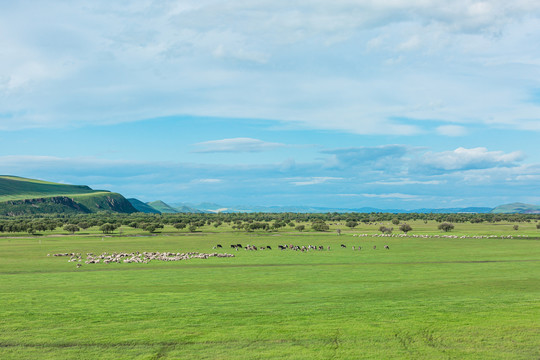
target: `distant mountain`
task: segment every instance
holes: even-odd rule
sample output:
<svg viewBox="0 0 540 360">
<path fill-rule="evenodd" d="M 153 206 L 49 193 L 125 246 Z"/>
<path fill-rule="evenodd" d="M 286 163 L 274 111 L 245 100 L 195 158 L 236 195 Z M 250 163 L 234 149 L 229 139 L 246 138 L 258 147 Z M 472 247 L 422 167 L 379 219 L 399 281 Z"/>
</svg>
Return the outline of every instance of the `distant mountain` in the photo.
<svg viewBox="0 0 540 360">
<path fill-rule="evenodd" d="M 179 213 L 176 209 L 171 206 L 160 200 L 156 200 L 158 201 L 149 202 L 145 204 L 156 210 L 162 213 Z"/>
<path fill-rule="evenodd" d="M 132 213 L 137 211 L 122 195 L 104 190 L 94 190 L 84 185 L 70 185 L 12 176 L 0 176 L 0 215 L 42 214 L 47 213 L 92 213 L 102 211 L 109 211 L 125 213 Z"/>
<path fill-rule="evenodd" d="M 185 203 L 174 203 L 170 205 L 180 212 L 197 213 L 210 213 L 223 212 L 228 209 L 218 204 L 208 202 L 204 202 L 199 204 Z"/>
<path fill-rule="evenodd" d="M 208 213 L 211 211 L 207 211 L 199 209 L 198 209 L 184 205 L 182 206 L 175 206 L 176 211 L 180 213 Z"/>
<path fill-rule="evenodd" d="M 332 212 L 343 213 L 353 212 L 362 213 L 450 213 L 488 213 L 493 209 L 486 207 L 448 208 L 444 209 L 432 209 L 428 208 L 408 210 L 398 209 L 380 209 L 371 207 L 353 208 L 314 207 L 306 206 L 255 206 L 249 205 L 225 206 L 218 204 L 205 202 L 200 204 L 182 203 L 174 204 L 175 209 L 179 209 L 179 206 L 187 207 L 192 210 L 183 212 L 197 212 L 197 210 L 204 212 L 211 212 L 215 213 L 220 212 L 224 213 L 247 212 L 249 213 L 254 212 L 279 213 L 289 212 L 294 213 L 334 213 Z"/>
<path fill-rule="evenodd" d="M 138 212 L 145 213 L 155 213 L 160 214 L 161 212 L 141 201 L 135 198 L 131 198 L 127 199 L 131 204 Z"/>
<path fill-rule="evenodd" d="M 497 206 L 490 212 L 494 213 L 516 214 L 540 214 L 540 206 L 536 205 L 527 204 L 521 203 L 513 203 Z"/>
</svg>

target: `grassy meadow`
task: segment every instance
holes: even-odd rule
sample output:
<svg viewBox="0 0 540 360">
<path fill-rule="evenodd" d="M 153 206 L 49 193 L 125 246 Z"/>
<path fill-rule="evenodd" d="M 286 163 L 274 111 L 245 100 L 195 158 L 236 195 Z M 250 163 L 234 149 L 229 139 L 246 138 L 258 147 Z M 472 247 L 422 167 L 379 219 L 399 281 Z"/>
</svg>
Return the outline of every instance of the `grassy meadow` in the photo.
<svg viewBox="0 0 540 360">
<path fill-rule="evenodd" d="M 111 236 L 105 236 L 93 228 L 74 235 L 59 230 L 35 236 L 24 234 L 3 234 L 0 242 L 0 359 L 540 359 L 540 232 L 533 223 L 520 223 L 517 232 L 511 223 L 458 224 L 452 233 L 440 233 L 435 222 L 415 222 L 411 235 L 494 235 L 498 238 L 479 238 L 354 237 L 353 234 L 376 234 L 378 225 L 362 225 L 353 230 L 336 224 L 326 233 L 300 232 L 287 228 L 274 233 L 234 231 L 227 226 L 205 226 L 194 234 L 167 226 L 157 236 L 123 226 Z M 224 245 L 221 251 L 235 254 L 234 258 L 193 259 L 179 262 L 152 262 L 148 264 L 85 264 L 79 269 L 65 257 L 53 257 L 46 254 L 70 252 L 131 252 L 135 251 L 212 252 L 216 244 Z M 277 250 L 277 244 L 316 245 L 330 246 L 332 250 L 303 252 Z M 236 251 L 228 246 L 235 243 L 272 246 L 273 250 Z M 337 237 L 336 228 L 344 229 L 342 235 Z"/>
</svg>

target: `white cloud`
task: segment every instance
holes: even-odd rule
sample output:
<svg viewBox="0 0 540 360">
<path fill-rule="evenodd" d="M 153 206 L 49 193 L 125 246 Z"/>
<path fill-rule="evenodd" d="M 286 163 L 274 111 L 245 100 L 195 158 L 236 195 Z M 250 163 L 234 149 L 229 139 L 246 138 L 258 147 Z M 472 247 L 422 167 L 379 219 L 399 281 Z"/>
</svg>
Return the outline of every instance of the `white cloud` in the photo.
<svg viewBox="0 0 540 360">
<path fill-rule="evenodd" d="M 501 151 L 489 151 L 485 148 L 481 147 L 469 149 L 460 147 L 452 151 L 448 151 L 437 153 L 429 152 L 423 155 L 422 166 L 445 171 L 451 171 L 477 169 L 482 169 L 500 167 L 507 167 L 516 166 L 518 161 L 523 160 L 523 154 L 518 151 L 509 153 L 505 153 Z"/>
<path fill-rule="evenodd" d="M 248 138 L 231 138 L 229 139 L 215 140 L 198 143 L 193 145 L 199 149 L 197 149 L 191 152 L 200 153 L 232 152 L 258 152 L 267 151 L 286 146 L 285 144 L 261 141 L 263 140 Z"/>
<path fill-rule="evenodd" d="M 438 129 L 439 133 L 454 136 L 464 124 L 473 123 L 487 126 L 540 131 L 539 104 L 523 104 L 528 92 L 540 86 L 540 81 L 529 75 L 539 64 L 540 50 L 531 45 L 540 35 L 540 3 L 526 1 L 483 1 L 461 0 L 444 3 L 432 0 L 396 1 L 298 1 L 283 3 L 272 1 L 174 1 L 166 2 L 138 1 L 115 3 L 97 0 L 84 2 L 3 2 L 0 8 L 0 46 L 2 53 L 0 59 L 0 130 L 29 127 L 116 123 L 179 114 L 236 118 L 257 118 L 276 119 L 321 129 L 335 129 L 362 134 L 415 135 L 425 131 L 422 125 L 397 118 L 446 120 L 450 125 Z M 393 59 L 385 67 L 383 59 Z"/>
</svg>

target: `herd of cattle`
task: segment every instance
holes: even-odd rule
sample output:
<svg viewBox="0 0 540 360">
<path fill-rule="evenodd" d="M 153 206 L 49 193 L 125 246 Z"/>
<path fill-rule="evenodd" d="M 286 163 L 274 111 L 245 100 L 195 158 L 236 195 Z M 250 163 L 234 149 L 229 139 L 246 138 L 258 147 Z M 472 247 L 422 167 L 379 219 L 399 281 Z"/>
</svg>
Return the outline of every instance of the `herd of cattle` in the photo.
<svg viewBox="0 0 540 360">
<path fill-rule="evenodd" d="M 146 264 L 152 261 L 176 261 L 187 260 L 195 258 L 200 259 L 207 259 L 211 257 L 218 257 L 222 258 L 227 257 L 234 257 L 234 254 L 220 253 L 207 253 L 189 252 L 185 253 L 159 252 L 138 252 L 126 253 L 122 252 L 118 253 L 110 253 L 105 252 L 96 256 L 92 253 L 87 253 L 86 256 L 85 264 L 97 264 L 102 263 L 106 264 L 113 263 L 142 263 Z M 68 261 L 77 263 L 77 268 L 82 267 L 83 257 L 81 253 L 58 253 L 52 255 L 58 257 L 70 257 Z M 46 255 L 51 257 L 51 254 Z"/>
<path fill-rule="evenodd" d="M 279 250 L 289 250 L 300 251 L 304 252 L 312 250 L 321 251 L 325 250 L 330 251 L 332 247 L 328 246 L 326 248 L 322 245 L 297 245 L 290 244 L 286 245 L 278 245 Z M 237 251 L 241 249 L 253 251 L 262 250 L 272 250 L 272 246 L 264 246 L 246 245 L 245 247 L 240 244 L 232 244 L 229 246 Z M 356 247 L 352 245 L 352 250 L 360 250 L 363 248 L 360 246 Z M 214 249 L 223 248 L 222 244 L 218 244 L 212 248 Z M 347 248 L 346 244 L 341 244 L 340 247 L 343 248 Z M 384 249 L 389 250 L 389 246 L 384 244 Z M 374 244 L 373 249 L 375 250 L 378 248 Z"/>
</svg>

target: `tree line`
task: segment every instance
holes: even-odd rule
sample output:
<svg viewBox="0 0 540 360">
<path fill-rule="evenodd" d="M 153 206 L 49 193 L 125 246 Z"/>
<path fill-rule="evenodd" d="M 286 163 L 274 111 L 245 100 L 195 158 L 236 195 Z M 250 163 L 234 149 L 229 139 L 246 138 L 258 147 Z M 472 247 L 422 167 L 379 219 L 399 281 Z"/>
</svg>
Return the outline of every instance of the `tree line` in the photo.
<svg viewBox="0 0 540 360">
<path fill-rule="evenodd" d="M 453 228 L 445 224 L 464 223 L 495 223 L 504 221 L 516 223 L 525 222 L 538 222 L 540 214 L 441 214 L 409 213 L 405 214 L 383 213 L 220 213 L 216 214 L 198 213 L 163 214 L 147 214 L 143 213 L 125 214 L 104 212 L 89 214 L 65 214 L 8 216 L 0 217 L 0 232 L 26 232 L 31 234 L 46 231 L 52 231 L 60 228 L 71 233 L 97 226 L 104 233 L 111 233 L 121 226 L 126 226 L 151 232 L 161 229 L 166 225 L 170 225 L 180 230 L 185 229 L 192 232 L 204 226 L 213 226 L 217 228 L 225 223 L 234 230 L 253 231 L 272 231 L 287 228 L 303 231 L 309 230 L 318 231 L 329 231 L 329 224 L 339 223 L 352 229 L 361 224 L 373 224 L 383 222 L 390 222 L 398 227 L 400 231 L 407 233 L 413 229 L 406 222 L 415 221 L 437 221 L 440 225 L 439 230 L 449 231 Z M 395 228 L 382 226 L 378 229 L 383 233 L 391 233 Z M 310 223 L 310 228 L 306 227 L 305 223 Z M 540 223 L 536 227 L 540 229 Z"/>
</svg>

